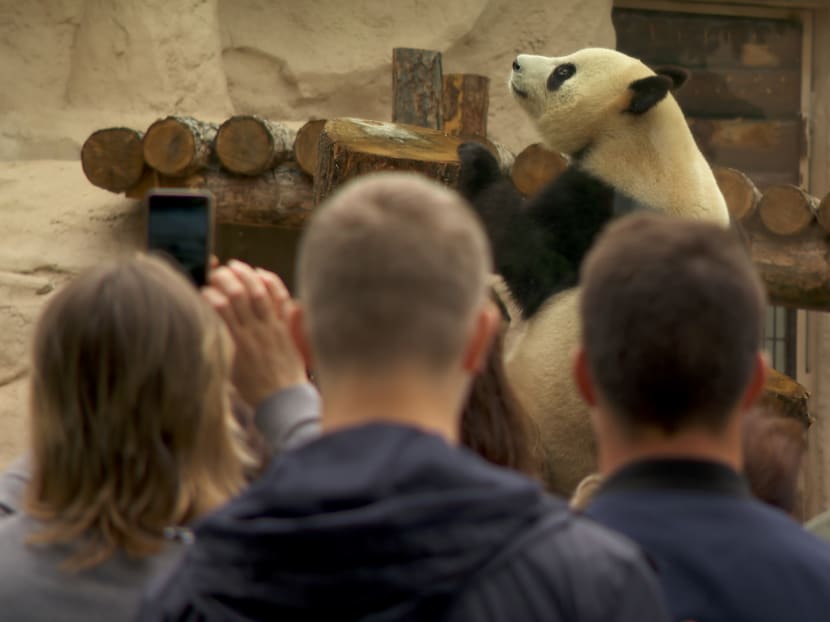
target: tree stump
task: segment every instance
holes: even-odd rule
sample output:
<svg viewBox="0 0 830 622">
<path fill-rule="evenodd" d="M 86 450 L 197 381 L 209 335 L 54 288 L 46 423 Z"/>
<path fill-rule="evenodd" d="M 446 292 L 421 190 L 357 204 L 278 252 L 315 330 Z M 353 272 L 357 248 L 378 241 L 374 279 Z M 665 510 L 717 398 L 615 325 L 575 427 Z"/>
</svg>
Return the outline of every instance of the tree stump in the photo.
<svg viewBox="0 0 830 622">
<path fill-rule="evenodd" d="M 309 175 L 313 176 L 316 171 L 318 159 L 318 150 L 320 135 L 326 122 L 325 118 L 310 121 L 301 127 L 297 132 L 294 143 L 294 157 L 297 163 L 302 170 Z"/>
<path fill-rule="evenodd" d="M 806 229 L 815 218 L 818 201 L 815 197 L 809 195 L 800 188 L 790 185 L 781 185 L 768 188 L 764 193 L 758 206 L 759 215 L 766 228 L 773 233 L 784 236 L 794 235 Z"/>
<path fill-rule="evenodd" d="M 374 171 L 388 170 L 415 171 L 452 186 L 457 184 L 460 165 L 456 151 L 462 140 L 437 131 L 408 125 L 386 123 L 375 121 L 345 118 L 327 121 L 320 138 L 318 165 L 314 178 L 314 204 L 318 204 L 342 183 L 354 177 Z"/>
<path fill-rule="evenodd" d="M 162 187 L 180 187 L 209 190 L 215 196 L 216 222 L 222 224 L 236 224 L 294 228 L 302 228 L 313 207 L 312 180 L 292 161 L 287 161 L 255 177 L 231 175 L 221 170 L 204 169 L 186 178 L 159 176 L 158 185 Z"/>
<path fill-rule="evenodd" d="M 216 132 L 216 125 L 188 117 L 169 116 L 153 123 L 148 129 L 143 140 L 144 159 L 151 167 L 165 175 L 182 177 L 193 173 L 206 166 L 210 160 L 212 145 Z"/>
<path fill-rule="evenodd" d="M 252 176 L 257 175 L 291 158 L 293 153 L 294 132 L 282 124 L 251 115 L 240 115 L 229 118 L 221 125 L 216 133 L 214 149 L 221 164 L 231 172 Z"/>
<path fill-rule="evenodd" d="M 142 144 L 142 133 L 129 128 L 118 127 L 98 130 L 92 133 L 83 144 L 81 151 L 81 162 L 84 173 L 90 182 L 94 185 L 112 192 L 123 192 L 137 184 L 141 178 L 145 168 Z"/>
<path fill-rule="evenodd" d="M 724 197 L 733 220 L 740 221 L 750 217 L 755 211 L 758 204 L 762 197 L 761 193 L 750 179 L 742 172 L 734 168 L 714 167 L 713 172 L 719 187 Z"/>
<path fill-rule="evenodd" d="M 462 136 L 480 136 L 485 137 L 487 133 L 487 120 L 489 104 L 489 78 L 480 75 L 468 74 L 445 74 L 443 78 L 442 112 L 443 118 L 443 129 L 447 134 Z"/>
<path fill-rule="evenodd" d="M 540 143 L 536 143 L 527 147 L 515 157 L 511 171 L 511 177 L 516 188 L 525 196 L 531 196 L 536 194 L 548 183 L 560 175 L 569 165 L 567 158 L 561 154 L 548 149 Z"/>
<path fill-rule="evenodd" d="M 441 52 L 407 48 L 393 48 L 393 105 L 392 122 L 407 124 L 438 130 L 443 129 L 442 98 L 442 59 Z"/>
</svg>

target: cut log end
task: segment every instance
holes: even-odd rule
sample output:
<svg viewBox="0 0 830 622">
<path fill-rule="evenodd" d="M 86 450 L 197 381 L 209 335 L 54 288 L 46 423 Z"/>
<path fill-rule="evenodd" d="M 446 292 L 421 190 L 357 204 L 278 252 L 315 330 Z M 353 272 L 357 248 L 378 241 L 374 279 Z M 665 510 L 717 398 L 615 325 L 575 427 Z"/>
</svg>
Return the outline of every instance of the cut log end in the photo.
<svg viewBox="0 0 830 622">
<path fill-rule="evenodd" d="M 141 178 L 145 167 L 142 144 L 142 133 L 128 128 L 109 128 L 96 131 L 88 137 L 81 149 L 81 162 L 84 173 L 92 184 L 112 192 L 123 192 L 134 186 Z"/>
<path fill-rule="evenodd" d="M 536 143 L 527 147 L 517 155 L 513 164 L 511 174 L 514 185 L 525 196 L 531 196 L 537 193 L 548 183 L 560 175 L 568 166 L 568 160 L 562 154 L 549 150 L 540 143 Z"/>
<path fill-rule="evenodd" d="M 288 129 L 280 124 L 249 115 L 232 117 L 223 123 L 218 129 L 215 140 L 215 149 L 218 159 L 225 168 L 232 172 L 245 175 L 257 175 L 289 158 L 291 154 L 293 136 Z"/>
<path fill-rule="evenodd" d="M 763 195 L 758 206 L 759 215 L 766 228 L 773 233 L 784 236 L 795 235 L 805 230 L 815 218 L 818 201 L 796 186 L 786 185 L 768 187 Z"/>
<path fill-rule="evenodd" d="M 713 171 L 715 178 L 727 204 L 728 208 L 733 220 L 740 221 L 750 217 L 755 211 L 762 195 L 752 181 L 742 172 L 733 168 L 715 167 Z"/>
<path fill-rule="evenodd" d="M 298 130 L 294 143 L 294 158 L 301 169 L 307 174 L 313 176 L 316 172 L 318 157 L 318 148 L 321 134 L 326 122 L 325 118 L 324 119 L 311 120 Z"/>
<path fill-rule="evenodd" d="M 168 117 L 151 124 L 144 137 L 143 144 L 144 159 L 153 168 L 166 175 L 175 176 L 185 176 L 205 166 L 208 162 L 216 129 L 215 125 L 185 117 Z"/>
</svg>

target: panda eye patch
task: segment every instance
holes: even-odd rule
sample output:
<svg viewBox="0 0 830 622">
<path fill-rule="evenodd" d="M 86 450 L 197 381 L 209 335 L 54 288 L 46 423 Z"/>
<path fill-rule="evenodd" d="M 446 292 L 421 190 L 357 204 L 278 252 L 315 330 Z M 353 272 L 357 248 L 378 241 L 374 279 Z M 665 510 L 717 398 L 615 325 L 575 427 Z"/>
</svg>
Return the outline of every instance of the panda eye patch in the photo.
<svg viewBox="0 0 830 622">
<path fill-rule="evenodd" d="M 550 75 L 547 81 L 547 88 L 551 91 L 555 91 L 559 89 L 561 85 L 576 73 L 576 68 L 574 64 L 570 63 L 566 63 L 556 67 Z"/>
</svg>

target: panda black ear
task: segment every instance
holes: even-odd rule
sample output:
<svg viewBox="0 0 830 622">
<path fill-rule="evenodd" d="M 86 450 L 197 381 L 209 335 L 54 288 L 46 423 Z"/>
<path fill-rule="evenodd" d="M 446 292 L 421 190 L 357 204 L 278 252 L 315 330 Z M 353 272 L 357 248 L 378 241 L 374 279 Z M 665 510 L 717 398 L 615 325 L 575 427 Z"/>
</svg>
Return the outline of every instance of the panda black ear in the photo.
<svg viewBox="0 0 830 622">
<path fill-rule="evenodd" d="M 673 85 L 670 90 L 675 91 L 681 88 L 686 83 L 690 76 L 689 72 L 682 68 L 674 66 L 662 66 L 653 68 L 656 74 L 667 77 L 672 81 Z"/>
<path fill-rule="evenodd" d="M 634 81 L 629 85 L 629 89 L 633 92 L 629 105 L 625 111 L 637 115 L 645 113 L 667 96 L 673 84 L 670 78 L 660 75 L 655 75 Z"/>
</svg>

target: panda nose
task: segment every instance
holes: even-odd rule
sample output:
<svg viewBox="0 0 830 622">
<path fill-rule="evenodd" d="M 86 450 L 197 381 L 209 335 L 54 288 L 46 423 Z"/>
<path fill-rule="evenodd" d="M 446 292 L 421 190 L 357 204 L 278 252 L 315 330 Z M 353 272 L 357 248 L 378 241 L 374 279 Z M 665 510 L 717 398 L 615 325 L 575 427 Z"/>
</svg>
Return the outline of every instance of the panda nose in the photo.
<svg viewBox="0 0 830 622">
<path fill-rule="evenodd" d="M 518 61 L 518 57 L 513 61 L 512 66 L 513 71 L 518 72 L 521 70 L 521 66 Z"/>
</svg>

